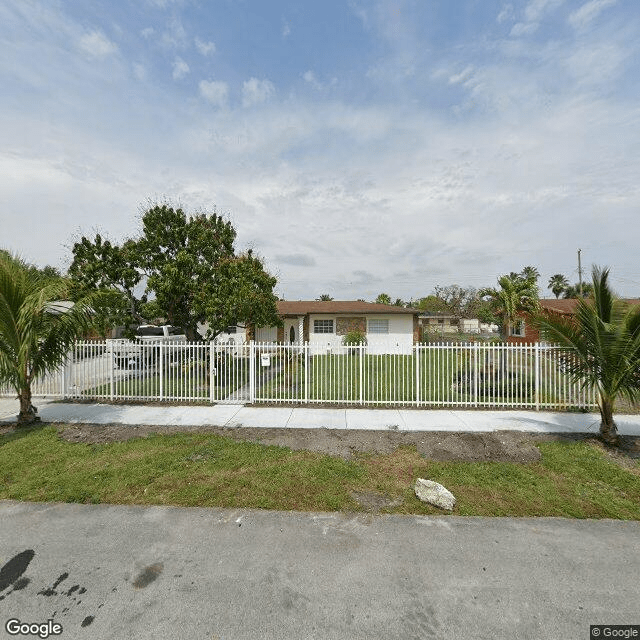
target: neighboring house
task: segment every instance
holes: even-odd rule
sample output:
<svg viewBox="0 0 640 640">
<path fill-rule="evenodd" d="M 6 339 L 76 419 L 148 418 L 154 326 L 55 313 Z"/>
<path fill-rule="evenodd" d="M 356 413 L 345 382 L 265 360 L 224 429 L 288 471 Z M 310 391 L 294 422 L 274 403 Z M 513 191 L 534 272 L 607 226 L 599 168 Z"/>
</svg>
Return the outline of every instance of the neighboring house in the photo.
<svg viewBox="0 0 640 640">
<path fill-rule="evenodd" d="M 422 327 L 424 333 L 440 335 L 457 333 L 472 334 L 481 334 L 494 333 L 498 331 L 498 325 L 483 323 L 477 318 L 464 318 L 456 319 L 455 316 L 442 312 L 422 312 L 419 317 L 419 321 Z"/>
<path fill-rule="evenodd" d="M 410 348 L 420 340 L 420 330 L 417 310 L 395 306 L 359 301 L 278 301 L 278 314 L 282 320 L 282 327 L 247 327 L 247 339 L 253 339 L 259 342 L 277 342 L 283 344 L 301 344 L 307 342 L 324 350 L 341 348 L 344 335 L 356 329 L 365 334 L 370 352 L 384 353 L 387 347 L 395 348 L 399 347 Z"/>
<path fill-rule="evenodd" d="M 533 325 L 530 318 L 526 313 L 514 323 L 509 325 L 506 340 L 511 343 L 532 343 L 539 342 L 541 338 L 539 332 Z M 542 312 L 556 314 L 562 316 L 573 316 L 579 299 L 540 299 L 539 301 Z M 636 305 L 640 304 L 640 299 L 624 299 L 625 302 L 631 305 Z"/>
<path fill-rule="evenodd" d="M 458 333 L 460 329 L 458 320 L 454 315 L 448 314 L 445 312 L 422 312 L 418 318 L 424 332 L 439 334 L 443 334 Z"/>
</svg>

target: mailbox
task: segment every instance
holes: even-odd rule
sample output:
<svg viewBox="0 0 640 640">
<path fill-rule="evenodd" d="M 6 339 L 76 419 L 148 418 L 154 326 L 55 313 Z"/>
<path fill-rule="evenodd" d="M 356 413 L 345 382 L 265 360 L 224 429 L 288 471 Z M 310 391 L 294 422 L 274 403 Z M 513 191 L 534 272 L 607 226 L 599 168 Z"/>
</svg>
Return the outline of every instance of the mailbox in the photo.
<svg viewBox="0 0 640 640">
<path fill-rule="evenodd" d="M 270 354 L 262 354 L 261 357 L 261 366 L 264 367 L 269 367 L 271 364 L 271 358 Z"/>
</svg>

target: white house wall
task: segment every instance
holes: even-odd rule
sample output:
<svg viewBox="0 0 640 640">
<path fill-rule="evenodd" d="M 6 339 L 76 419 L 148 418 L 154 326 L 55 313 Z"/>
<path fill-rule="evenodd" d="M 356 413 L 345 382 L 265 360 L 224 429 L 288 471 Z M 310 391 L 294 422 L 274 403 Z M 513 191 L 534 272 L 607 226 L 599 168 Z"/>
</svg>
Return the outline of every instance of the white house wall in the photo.
<svg viewBox="0 0 640 640">
<path fill-rule="evenodd" d="M 413 315 L 391 315 L 378 314 L 365 316 L 368 330 L 369 320 L 389 320 L 389 334 L 372 334 L 367 331 L 368 353 L 386 353 L 395 352 L 399 349 L 403 351 L 410 351 L 413 346 Z M 335 333 L 337 316 L 329 314 L 310 314 L 309 321 L 309 341 L 314 349 L 320 351 L 329 348 L 334 352 L 338 352 L 343 349 L 342 340 L 344 336 Z M 334 333 L 313 333 L 314 320 L 325 320 L 333 320 Z"/>
</svg>

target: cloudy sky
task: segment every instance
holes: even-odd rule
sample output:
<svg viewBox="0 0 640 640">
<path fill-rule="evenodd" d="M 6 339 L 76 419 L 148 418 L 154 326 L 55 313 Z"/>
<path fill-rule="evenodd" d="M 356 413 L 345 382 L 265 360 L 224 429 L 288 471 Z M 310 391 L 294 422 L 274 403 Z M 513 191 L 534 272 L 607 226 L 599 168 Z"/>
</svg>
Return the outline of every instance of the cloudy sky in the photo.
<svg viewBox="0 0 640 640">
<path fill-rule="evenodd" d="M 429 294 L 436 284 L 492 285 L 499 274 L 535 265 L 545 280 L 558 271 L 577 281 L 577 249 L 582 248 L 583 266 L 609 265 L 619 294 L 640 296 L 640 86 L 639 79 L 640 13 L 637 0 L 330 0 L 319 2 L 244 0 L 1 0 L 0 5 L 0 214 L 2 218 L 0 244 L 36 263 L 67 267 L 73 238 L 99 230 L 115 241 L 137 234 L 140 208 L 149 200 L 170 200 L 190 211 L 215 210 L 229 216 L 238 232 L 238 249 L 253 246 L 279 280 L 278 294 L 290 299 L 312 299 L 325 292 L 338 299 L 373 298 L 382 291 L 407 299 Z"/>
</svg>

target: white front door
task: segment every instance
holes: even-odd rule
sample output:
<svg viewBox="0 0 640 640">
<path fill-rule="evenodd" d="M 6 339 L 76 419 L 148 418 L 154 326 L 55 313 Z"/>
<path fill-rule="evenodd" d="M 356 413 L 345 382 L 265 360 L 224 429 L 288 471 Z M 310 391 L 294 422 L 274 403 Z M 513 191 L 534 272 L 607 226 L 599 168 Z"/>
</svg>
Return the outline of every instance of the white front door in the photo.
<svg viewBox="0 0 640 640">
<path fill-rule="evenodd" d="M 297 344 L 298 340 L 298 319 L 286 319 L 284 322 L 284 340 L 285 344 Z"/>
</svg>

